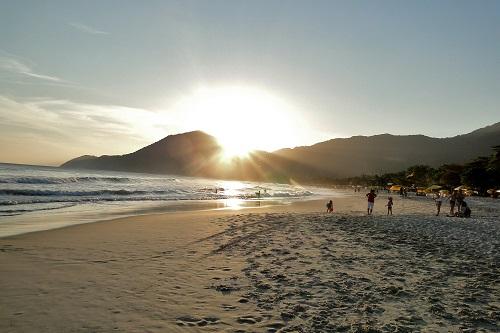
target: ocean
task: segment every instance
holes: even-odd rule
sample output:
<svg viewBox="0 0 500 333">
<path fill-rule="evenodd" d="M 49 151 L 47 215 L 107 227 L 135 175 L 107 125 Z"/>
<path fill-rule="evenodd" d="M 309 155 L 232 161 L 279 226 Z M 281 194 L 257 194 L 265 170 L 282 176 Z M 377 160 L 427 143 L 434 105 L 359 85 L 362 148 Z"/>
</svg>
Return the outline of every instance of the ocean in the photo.
<svg viewBox="0 0 500 333">
<path fill-rule="evenodd" d="M 106 171 L 72 170 L 53 167 L 6 164 L 0 163 L 0 237 L 34 231 L 56 228 L 64 226 L 133 215 L 181 210 L 193 210 L 227 208 L 240 208 L 274 204 L 283 204 L 291 200 L 303 200 L 318 197 L 336 195 L 332 190 L 308 186 L 240 181 L 227 181 L 190 177 Z"/>
</svg>

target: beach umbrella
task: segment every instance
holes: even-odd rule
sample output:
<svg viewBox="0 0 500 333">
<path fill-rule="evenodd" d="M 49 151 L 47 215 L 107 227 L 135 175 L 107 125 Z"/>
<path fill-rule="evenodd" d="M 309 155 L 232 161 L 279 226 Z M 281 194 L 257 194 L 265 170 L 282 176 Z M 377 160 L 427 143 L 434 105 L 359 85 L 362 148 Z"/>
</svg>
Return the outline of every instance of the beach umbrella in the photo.
<svg viewBox="0 0 500 333">
<path fill-rule="evenodd" d="M 401 191 L 401 187 L 403 186 L 400 185 L 393 185 L 389 188 L 389 192 L 390 191 L 398 192 Z"/>
<path fill-rule="evenodd" d="M 389 190 L 392 191 L 398 191 L 402 188 L 401 187 L 400 185 L 395 185 L 391 186 Z"/>
<path fill-rule="evenodd" d="M 456 191 L 461 190 L 466 190 L 469 188 L 464 185 L 461 185 L 457 187 L 453 190 L 458 190 Z"/>
<path fill-rule="evenodd" d="M 436 185 L 432 185 L 426 189 L 430 191 L 440 190 L 442 187 L 443 186 Z"/>
</svg>

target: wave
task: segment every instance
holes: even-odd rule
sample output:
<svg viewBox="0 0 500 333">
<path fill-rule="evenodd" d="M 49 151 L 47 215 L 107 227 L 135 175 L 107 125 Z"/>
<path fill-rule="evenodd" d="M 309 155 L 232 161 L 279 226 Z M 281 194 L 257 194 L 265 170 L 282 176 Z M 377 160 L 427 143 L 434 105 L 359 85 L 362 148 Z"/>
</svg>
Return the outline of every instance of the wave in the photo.
<svg viewBox="0 0 500 333">
<path fill-rule="evenodd" d="M 168 191 L 155 191 L 151 192 L 141 191 L 95 191 L 93 192 L 84 192 L 86 195 L 61 195 L 63 194 L 44 196 L 30 195 L 18 196 L 18 200 L 14 199 L 4 201 L 0 201 L 0 207 L 31 204 L 66 203 L 104 202 L 141 201 L 178 201 L 201 200 L 214 200 L 237 199 L 248 200 L 261 199 L 266 200 L 266 197 L 259 197 L 254 194 L 241 194 L 233 196 L 221 195 L 213 195 L 197 196 L 193 194 L 193 196 L 162 196 L 158 194 L 172 193 Z M 267 199 L 290 198 L 297 198 L 305 196 L 315 195 L 308 191 L 301 193 L 288 193 L 282 192 L 267 196 Z M 122 195 L 108 195 L 110 196 L 95 195 L 99 192 L 120 192 Z M 125 192 L 133 193 L 136 195 L 125 195 Z M 0 208 L 0 212 L 7 210 Z"/>
<path fill-rule="evenodd" d="M 120 183 L 129 182 L 131 178 L 121 177 L 93 177 L 87 176 L 89 177 L 16 177 L 0 178 L 0 183 L 27 184 L 63 184 L 72 183 L 95 182 L 105 182 Z"/>
<path fill-rule="evenodd" d="M 0 215 L 18 215 L 22 213 L 37 211 L 55 210 L 57 209 L 73 207 L 74 206 L 78 204 L 76 203 L 71 203 L 67 204 L 54 207 L 32 207 L 31 209 L 27 208 L 21 209 L 0 209 Z"/>
<path fill-rule="evenodd" d="M 94 196 L 109 195 L 126 196 L 146 194 L 158 195 L 167 194 L 182 194 L 184 191 L 170 190 L 159 190 L 155 191 L 135 190 L 108 190 L 86 191 L 63 191 L 45 190 L 23 189 L 0 189 L 0 195 L 28 196 Z"/>
<path fill-rule="evenodd" d="M 179 201 L 202 200 L 212 200 L 216 199 L 211 197 L 197 198 L 189 198 L 169 197 L 171 198 L 163 197 L 158 197 L 145 196 L 141 197 L 79 197 L 57 198 L 52 199 L 48 197 L 33 199 L 15 201 L 17 200 L 3 201 L 0 202 L 0 212 L 5 211 L 2 207 L 20 205 L 42 204 L 61 203 L 76 203 L 74 204 L 93 202 L 91 203 L 106 202 L 129 202 L 152 201 Z"/>
</svg>

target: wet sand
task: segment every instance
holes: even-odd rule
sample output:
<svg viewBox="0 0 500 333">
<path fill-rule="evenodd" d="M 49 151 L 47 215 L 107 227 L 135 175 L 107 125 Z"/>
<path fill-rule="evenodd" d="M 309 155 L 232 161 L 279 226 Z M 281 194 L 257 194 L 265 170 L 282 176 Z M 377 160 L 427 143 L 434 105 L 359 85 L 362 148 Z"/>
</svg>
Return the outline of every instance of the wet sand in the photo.
<svg viewBox="0 0 500 333">
<path fill-rule="evenodd" d="M 299 202 L 292 205 L 239 210 L 169 213 L 134 217 L 76 226 L 0 239 L 0 332 L 392 332 L 496 332 L 500 330 L 500 202 L 488 199 L 470 201 L 475 217 L 468 219 L 434 216 L 433 201 L 425 198 L 395 199 L 394 216 L 385 216 L 385 194 L 377 199 L 374 216 L 365 216 L 366 200 L 363 193 L 334 199 L 335 214 L 325 214 L 325 201 Z"/>
</svg>

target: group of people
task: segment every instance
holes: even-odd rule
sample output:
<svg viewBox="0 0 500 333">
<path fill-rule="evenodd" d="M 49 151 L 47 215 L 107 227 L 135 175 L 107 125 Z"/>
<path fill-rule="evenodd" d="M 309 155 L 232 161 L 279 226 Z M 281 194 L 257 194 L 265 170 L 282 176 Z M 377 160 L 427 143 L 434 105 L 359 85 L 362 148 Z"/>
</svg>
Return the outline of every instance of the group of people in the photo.
<svg viewBox="0 0 500 333">
<path fill-rule="evenodd" d="M 437 217 L 440 213 L 442 202 L 445 200 L 449 200 L 450 206 L 450 211 L 448 216 L 466 217 L 470 217 L 471 211 L 466 202 L 463 194 L 461 190 L 455 190 L 448 196 L 437 193 L 435 194 L 434 198 L 436 205 L 437 211 L 436 215 Z M 455 212 L 455 207 L 457 209 Z"/>
<path fill-rule="evenodd" d="M 373 189 L 367 194 L 366 195 L 368 199 L 368 215 L 372 215 L 375 199 L 377 195 Z M 330 201 L 326 203 L 327 213 L 333 213 L 333 202 L 331 199 Z M 392 197 L 389 197 L 388 210 L 388 214 L 390 213 L 392 216 Z"/>
<path fill-rule="evenodd" d="M 449 200 L 450 204 L 450 213 L 446 216 L 467 217 L 471 217 L 471 211 L 464 199 L 464 196 L 462 192 L 458 190 L 454 190 L 451 195 L 447 197 L 438 193 L 435 194 L 434 199 L 436 204 L 437 210 L 436 217 L 440 214 L 441 207 L 443 200 Z M 368 201 L 367 214 L 372 216 L 375 200 L 377 195 L 373 189 L 366 195 Z M 392 196 L 388 196 L 388 201 L 386 205 L 387 209 L 387 215 L 392 215 L 392 208 L 394 204 Z M 327 209 L 327 213 L 333 213 L 333 201 L 331 200 L 326 205 Z M 454 209 L 457 208 L 457 211 Z"/>
</svg>

